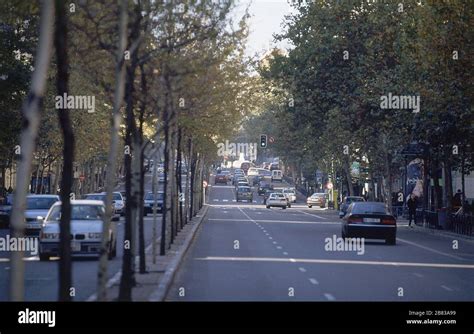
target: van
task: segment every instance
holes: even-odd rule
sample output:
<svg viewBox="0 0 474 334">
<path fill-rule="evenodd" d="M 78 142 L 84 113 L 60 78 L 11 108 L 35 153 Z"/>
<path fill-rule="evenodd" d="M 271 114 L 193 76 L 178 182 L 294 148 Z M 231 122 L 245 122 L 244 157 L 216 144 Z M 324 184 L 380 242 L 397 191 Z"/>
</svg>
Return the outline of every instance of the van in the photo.
<svg viewBox="0 0 474 334">
<path fill-rule="evenodd" d="M 282 182 L 283 180 L 283 174 L 281 170 L 273 170 L 272 172 L 271 181 L 277 181 Z"/>
</svg>

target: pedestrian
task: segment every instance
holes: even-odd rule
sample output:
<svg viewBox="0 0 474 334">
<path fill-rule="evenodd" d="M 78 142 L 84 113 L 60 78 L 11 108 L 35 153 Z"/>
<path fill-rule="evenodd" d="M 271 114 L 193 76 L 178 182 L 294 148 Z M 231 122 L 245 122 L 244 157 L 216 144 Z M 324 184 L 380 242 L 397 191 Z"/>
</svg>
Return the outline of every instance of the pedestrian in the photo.
<svg viewBox="0 0 474 334">
<path fill-rule="evenodd" d="M 416 214 L 417 202 L 417 198 L 415 195 L 411 194 L 407 202 L 409 217 L 409 227 L 412 227 L 411 224 L 413 218 L 414 224 L 416 224 Z"/>
<path fill-rule="evenodd" d="M 453 200 L 453 207 L 458 208 L 462 206 L 462 193 L 461 189 L 458 189 L 456 194 L 454 195 Z"/>
</svg>

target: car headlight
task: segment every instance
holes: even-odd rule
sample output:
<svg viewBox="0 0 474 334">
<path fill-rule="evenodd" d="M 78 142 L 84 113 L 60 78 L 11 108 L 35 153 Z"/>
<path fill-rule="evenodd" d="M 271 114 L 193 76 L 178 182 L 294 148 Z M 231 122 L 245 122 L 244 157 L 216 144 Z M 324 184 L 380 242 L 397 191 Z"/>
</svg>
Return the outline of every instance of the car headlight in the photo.
<svg viewBox="0 0 474 334">
<path fill-rule="evenodd" d="M 59 233 L 42 233 L 42 239 L 59 239 Z"/>
<path fill-rule="evenodd" d="M 102 233 L 88 233 L 88 238 L 91 239 L 101 239 L 102 235 Z"/>
</svg>

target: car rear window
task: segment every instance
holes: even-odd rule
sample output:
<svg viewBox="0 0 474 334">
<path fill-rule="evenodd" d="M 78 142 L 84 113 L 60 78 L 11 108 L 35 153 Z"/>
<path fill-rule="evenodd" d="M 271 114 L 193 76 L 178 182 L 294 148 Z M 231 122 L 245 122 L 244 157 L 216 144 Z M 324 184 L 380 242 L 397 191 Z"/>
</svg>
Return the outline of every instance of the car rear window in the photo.
<svg viewBox="0 0 474 334">
<path fill-rule="evenodd" d="M 57 200 L 57 198 L 47 198 L 33 197 L 29 197 L 26 204 L 27 210 L 46 210 L 50 208 Z"/>
<path fill-rule="evenodd" d="M 388 211 L 384 203 L 355 203 L 357 204 L 353 204 L 353 207 L 351 213 L 354 214 L 388 214 Z"/>
<path fill-rule="evenodd" d="M 346 200 L 346 202 L 350 204 L 350 203 L 357 202 L 363 202 L 364 200 L 364 198 L 360 197 L 348 197 Z"/>
<path fill-rule="evenodd" d="M 153 194 L 154 193 L 150 192 L 146 194 L 145 199 L 146 200 L 152 200 L 154 199 Z M 157 195 L 157 200 L 163 200 L 164 194 L 163 196 L 163 192 L 158 192 Z"/>
<path fill-rule="evenodd" d="M 251 191 L 250 187 L 239 187 L 238 190 L 238 192 L 249 192 Z"/>
</svg>

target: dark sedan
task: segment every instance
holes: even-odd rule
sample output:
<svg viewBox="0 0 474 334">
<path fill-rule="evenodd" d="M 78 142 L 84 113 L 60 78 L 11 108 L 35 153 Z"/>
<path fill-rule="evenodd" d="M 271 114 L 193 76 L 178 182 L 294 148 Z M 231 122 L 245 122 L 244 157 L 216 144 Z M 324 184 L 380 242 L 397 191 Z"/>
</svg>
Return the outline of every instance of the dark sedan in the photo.
<svg viewBox="0 0 474 334">
<path fill-rule="evenodd" d="M 378 202 L 354 202 L 348 206 L 347 212 L 343 218 L 342 229 L 342 238 L 350 238 L 354 237 L 372 239 L 385 239 L 386 243 L 392 245 L 396 244 L 396 233 L 397 227 L 395 218 L 388 210 L 384 203 Z"/>
<path fill-rule="evenodd" d="M 223 183 L 227 184 L 228 180 L 226 175 L 224 174 L 217 174 L 215 177 L 215 184 L 222 183 Z"/>
<path fill-rule="evenodd" d="M 273 190 L 273 185 L 272 187 L 271 183 L 270 183 L 262 181 L 259 183 L 258 190 L 258 195 L 264 195 L 267 189 L 268 190 Z"/>
<path fill-rule="evenodd" d="M 358 196 L 346 196 L 343 201 L 340 205 L 340 210 L 339 215 L 341 219 L 344 215 L 345 215 L 350 204 L 354 202 L 362 202 L 366 200 L 362 197 Z"/>
</svg>

